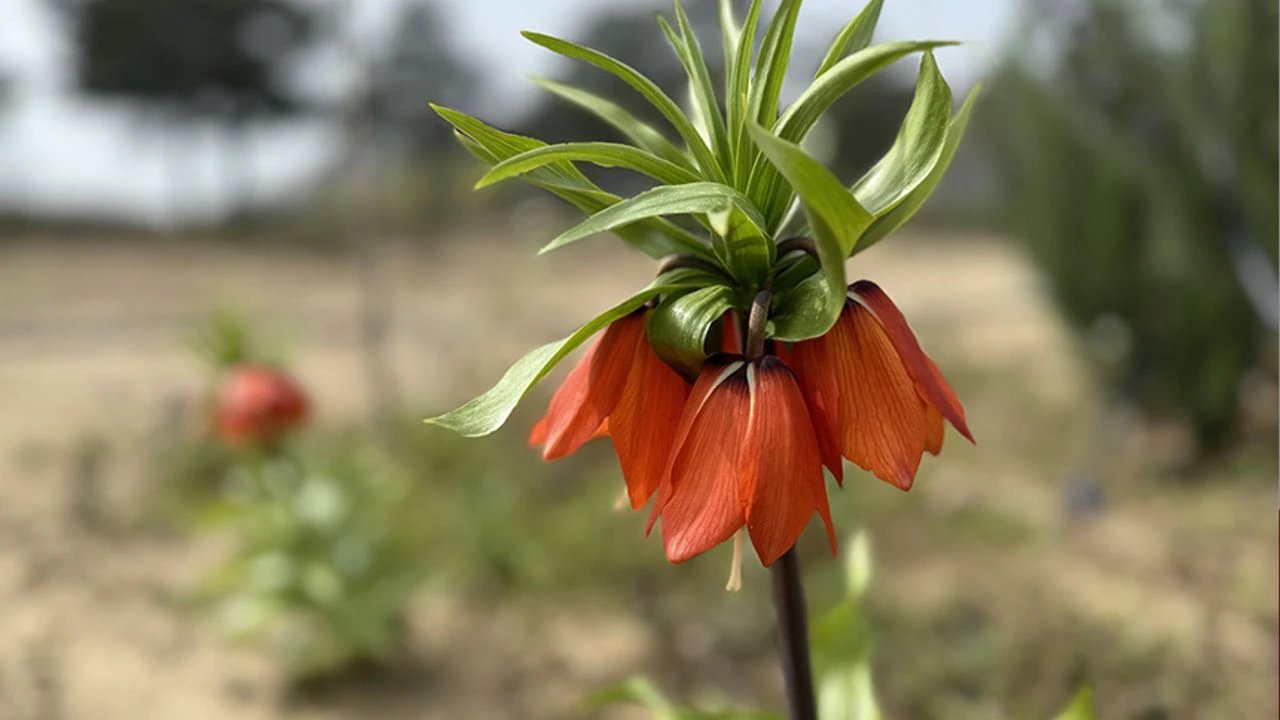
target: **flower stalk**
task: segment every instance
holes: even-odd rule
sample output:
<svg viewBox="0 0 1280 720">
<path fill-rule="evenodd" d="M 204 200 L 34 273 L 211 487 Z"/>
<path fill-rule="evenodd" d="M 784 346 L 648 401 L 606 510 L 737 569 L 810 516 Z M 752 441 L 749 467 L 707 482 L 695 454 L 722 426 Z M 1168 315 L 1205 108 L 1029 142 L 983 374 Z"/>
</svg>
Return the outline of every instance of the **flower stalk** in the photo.
<svg viewBox="0 0 1280 720">
<path fill-rule="evenodd" d="M 755 296 L 749 313 L 744 351 L 747 359 L 754 360 L 764 356 L 765 331 L 772 294 L 767 290 L 762 290 Z"/>
<path fill-rule="evenodd" d="M 808 637 L 807 613 L 799 563 L 796 551 L 793 546 L 771 567 L 772 595 L 776 618 L 778 653 L 785 684 L 790 720 L 816 720 L 817 715 Z"/>
</svg>

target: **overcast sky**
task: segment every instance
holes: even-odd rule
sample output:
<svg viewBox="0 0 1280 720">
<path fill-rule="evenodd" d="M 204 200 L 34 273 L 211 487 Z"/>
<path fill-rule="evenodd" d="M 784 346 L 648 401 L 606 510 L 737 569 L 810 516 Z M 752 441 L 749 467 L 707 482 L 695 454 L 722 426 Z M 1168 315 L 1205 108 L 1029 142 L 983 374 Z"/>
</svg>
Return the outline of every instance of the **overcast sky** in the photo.
<svg viewBox="0 0 1280 720">
<path fill-rule="evenodd" d="M 0 116 L 0 207 L 19 207 L 51 213 L 106 215 L 160 222 L 175 210 L 192 219 L 215 217 L 225 210 L 220 153 L 239 151 L 227 136 L 213 128 L 177 134 L 139 126 L 124 110 L 76 98 L 71 92 L 70 50 L 44 0 L 0 0 L 0 72 L 17 77 L 13 108 Z M 555 74 L 558 58 L 520 38 L 520 30 L 533 29 L 570 38 L 578 37 L 597 11 L 610 5 L 609 0 L 442 0 L 454 45 L 481 69 L 487 99 L 479 109 L 488 119 L 500 121 L 521 113 L 536 95 L 526 77 L 532 74 Z M 959 91 L 985 74 L 1012 30 L 1018 0 L 887 0 L 877 39 L 945 38 L 963 40 L 967 45 L 940 53 L 940 65 Z M 338 136 L 325 122 L 307 121 L 258 130 L 238 147 L 249 147 L 258 191 L 270 197 L 297 192 L 333 159 Z M 801 42 L 825 43 L 861 7 L 863 0 L 807 0 L 800 19 Z M 357 27 L 363 41 L 375 43 L 385 35 L 402 0 L 354 0 Z M 183 161 L 190 182 L 172 189 L 174 144 L 187 148 Z"/>
</svg>

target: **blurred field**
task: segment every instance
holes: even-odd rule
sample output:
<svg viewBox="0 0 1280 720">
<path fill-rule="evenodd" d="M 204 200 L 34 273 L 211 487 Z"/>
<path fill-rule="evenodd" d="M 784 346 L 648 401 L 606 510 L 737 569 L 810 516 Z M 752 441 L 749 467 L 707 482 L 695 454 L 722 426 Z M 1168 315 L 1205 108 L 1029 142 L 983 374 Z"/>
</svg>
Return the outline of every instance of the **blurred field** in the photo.
<svg viewBox="0 0 1280 720">
<path fill-rule="evenodd" d="M 0 547 L 0 719 L 75 718 L 555 718 L 575 716 L 578 700 L 598 687 L 647 668 L 671 692 L 696 700 L 708 693 L 688 680 L 700 676 L 739 706 L 775 702 L 780 690 L 770 662 L 770 625 L 760 589 L 768 579 L 756 568 L 739 596 L 719 593 L 727 550 L 674 570 L 663 567 L 659 543 L 640 539 L 640 517 L 613 514 L 608 538 L 589 538 L 637 555 L 681 588 L 649 601 L 621 586 L 574 593 L 439 586 L 418 595 L 407 630 L 413 662 L 385 674 L 303 697 L 285 695 L 278 669 L 251 649 L 229 648 L 206 623 L 194 622 L 184 594 L 218 548 L 156 526 L 147 509 L 159 483 L 150 448 L 197 415 L 203 375 L 182 342 L 212 307 L 229 304 L 288 334 L 300 377 L 316 396 L 320 425 L 361 424 L 371 405 L 361 353 L 360 274 L 351 258 L 286 249 L 105 237 L 52 243 L 36 238 L 6 247 L 0 265 Z M 1047 305 L 1025 259 L 999 238 L 916 234 L 859 257 L 851 277 L 874 277 L 897 301 L 966 402 L 980 445 L 972 449 L 950 436 L 945 462 L 927 461 L 915 491 L 904 495 L 858 472 L 832 497 L 842 531 L 868 526 L 878 554 L 876 679 L 890 717 L 1046 717 L 1081 683 L 1095 684 L 1104 718 L 1236 718 L 1276 716 L 1277 628 L 1274 503 L 1275 447 L 1246 447 L 1211 466 L 1180 466 L 1177 430 L 1135 427 L 1109 412 L 1075 361 L 1070 339 Z M 532 230 L 492 229 L 431 239 L 430 251 L 411 237 L 390 245 L 374 271 L 391 309 L 387 338 L 396 398 L 417 418 L 466 398 L 491 383 L 511 360 L 647 281 L 648 264 L 603 242 L 526 263 L 533 246 L 509 239 Z M 470 442 L 476 454 L 517 452 L 516 465 L 538 461 L 519 447 L 532 407 L 495 438 Z M 1101 495 L 1082 502 L 1071 493 L 1090 474 L 1101 478 Z M 814 541 L 806 554 L 820 575 L 834 568 Z M 411 427 L 424 444 L 445 441 L 441 430 Z M 832 595 L 819 580 L 809 598 L 818 607 Z M 533 517 L 523 543 L 538 545 L 541 530 Z M 647 601 L 661 604 L 659 613 L 637 611 Z"/>
</svg>

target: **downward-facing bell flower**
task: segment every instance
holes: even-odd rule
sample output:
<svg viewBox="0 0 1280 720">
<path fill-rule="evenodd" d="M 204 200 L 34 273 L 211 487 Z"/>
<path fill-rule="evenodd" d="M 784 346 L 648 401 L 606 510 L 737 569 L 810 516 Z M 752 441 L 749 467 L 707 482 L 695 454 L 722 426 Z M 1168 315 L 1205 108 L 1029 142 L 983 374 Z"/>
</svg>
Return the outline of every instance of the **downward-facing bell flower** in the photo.
<svg viewBox="0 0 1280 720">
<path fill-rule="evenodd" d="M 833 328 L 825 335 L 795 345 L 791 359 L 817 411 L 836 439 L 841 453 L 860 467 L 905 490 L 911 488 L 923 452 L 938 454 L 942 447 L 944 418 L 972 442 L 961 404 L 931 359 L 924 353 L 901 312 L 878 286 L 865 280 L 850 286 L 849 300 Z"/>
<path fill-rule="evenodd" d="M 612 323 L 589 349 L 553 396 L 547 414 L 532 428 L 530 444 L 544 446 L 543 459 L 552 460 L 570 454 L 592 438 L 607 435 L 611 438 L 622 469 L 632 508 L 642 507 L 659 487 L 674 435 L 673 431 L 689 391 L 688 384 L 659 358 L 647 340 L 644 311 L 639 311 Z"/>
<path fill-rule="evenodd" d="M 793 373 L 778 357 L 770 355 L 754 360 L 732 355 L 719 355 L 707 360 L 686 404 L 675 432 L 676 438 L 650 524 L 661 515 L 663 543 L 669 560 L 677 564 L 726 541 L 745 526 L 762 564 L 769 566 L 792 546 L 816 512 L 825 523 L 833 552 L 836 544 L 824 483 L 818 439 L 805 400 Z"/>
<path fill-rule="evenodd" d="M 829 333 L 796 344 L 769 343 L 771 351 L 753 359 L 732 351 L 742 349 L 732 313 L 722 320 L 725 350 L 705 360 L 692 387 L 660 359 L 648 341 L 644 310 L 611 323 L 553 395 L 547 414 L 533 427 L 530 443 L 543 446 L 545 460 L 569 455 L 594 437 L 609 436 L 619 458 L 632 507 L 639 508 L 658 490 L 648 528 L 661 518 L 663 544 L 669 562 L 681 563 L 746 530 L 763 565 L 769 566 L 793 545 L 815 514 L 823 521 L 834 553 L 836 544 L 822 470 L 825 465 L 839 483 L 842 479 L 842 456 L 904 491 L 911 488 L 923 453 L 941 451 L 944 418 L 972 441 L 962 406 L 892 301 L 876 284 L 863 280 L 849 287 L 847 304 Z"/>
</svg>

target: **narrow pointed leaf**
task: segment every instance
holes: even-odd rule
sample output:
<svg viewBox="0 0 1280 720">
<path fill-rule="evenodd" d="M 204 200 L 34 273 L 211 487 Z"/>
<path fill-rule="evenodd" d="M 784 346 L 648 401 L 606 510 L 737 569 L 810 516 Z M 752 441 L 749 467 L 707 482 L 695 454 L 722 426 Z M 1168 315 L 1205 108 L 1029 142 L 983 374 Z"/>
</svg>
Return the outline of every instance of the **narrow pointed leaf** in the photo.
<svg viewBox="0 0 1280 720">
<path fill-rule="evenodd" d="M 728 143 L 725 124 L 702 49 L 680 1 L 675 0 L 675 8 L 680 32 L 678 37 L 663 18 L 659 18 L 660 25 L 667 36 L 688 76 L 692 98 L 712 145 L 723 158 L 728 159 Z"/>
<path fill-rule="evenodd" d="M 756 61 L 754 81 L 751 88 L 750 107 L 752 117 L 764 127 L 771 129 L 778 116 L 779 102 L 789 63 L 798 13 L 801 5 L 800 0 L 783 0 L 769 25 Z"/>
<path fill-rule="evenodd" d="M 587 162 L 604 167 L 619 167 L 637 172 L 666 184 L 682 184 L 699 181 L 699 177 L 690 171 L 636 147 L 615 143 L 592 142 L 551 145 L 530 150 L 500 162 L 476 183 L 476 189 L 558 162 Z"/>
<path fill-rule="evenodd" d="M 746 187 L 750 178 L 750 172 L 758 153 L 745 130 L 750 110 L 749 98 L 751 75 L 751 63 L 755 46 L 755 39 L 763 0 L 752 0 L 743 26 L 737 35 L 734 60 L 728 67 L 726 74 L 726 89 L 725 93 L 726 115 L 733 155 L 733 183 L 735 187 Z"/>
<path fill-rule="evenodd" d="M 535 76 L 534 81 L 545 89 L 591 113 L 620 132 L 636 145 L 668 161 L 690 170 L 695 169 L 685 155 L 661 133 L 619 105 L 592 92 L 566 84 Z"/>
<path fill-rule="evenodd" d="M 470 138 L 463 145 L 481 160 L 492 165 L 519 154 L 547 146 L 539 140 L 501 131 L 463 113 L 433 105 L 433 109 L 444 119 L 452 124 L 461 138 Z M 590 216 L 622 199 L 599 188 L 568 162 L 557 162 L 526 174 L 525 180 L 556 195 Z M 658 219 L 638 223 L 633 227 L 616 228 L 615 232 L 632 246 L 655 258 L 682 253 L 690 253 L 714 262 L 714 254 L 691 233 L 668 221 Z"/>
<path fill-rule="evenodd" d="M 883 5 L 883 0 L 871 0 L 857 17 L 848 23 L 836 37 L 815 74 L 815 78 L 820 76 L 849 54 L 857 52 L 869 46 L 879 19 Z"/>
<path fill-rule="evenodd" d="M 618 228 L 613 231 L 635 248 L 656 259 L 675 254 L 690 253 L 714 263 L 715 256 L 691 234 L 674 224 L 664 220 L 638 222 L 632 226 Z M 532 173 L 524 178 L 530 184 L 550 192 L 589 215 L 618 202 L 620 197 L 600 190 L 568 187 L 560 183 L 529 179 L 537 174 Z M 471 138 L 455 130 L 455 137 L 473 156 L 491 166 L 498 162 L 497 156 Z"/>
<path fill-rule="evenodd" d="M 566 356 L 612 322 L 634 311 L 653 298 L 690 287 L 684 284 L 667 284 L 662 276 L 648 287 L 620 304 L 597 316 L 564 339 L 541 346 L 518 360 L 490 390 L 453 410 L 440 416 L 429 418 L 425 422 L 446 427 L 466 437 L 477 437 L 490 434 L 501 427 L 522 398 Z"/>
<path fill-rule="evenodd" d="M 952 97 L 950 89 L 940 73 L 932 52 L 925 52 L 921 64 L 914 99 L 891 149 L 853 188 L 853 193 L 860 203 L 876 216 L 883 215 L 905 199 L 917 187 L 926 180 L 937 163 L 944 149 L 950 123 Z"/>
<path fill-rule="evenodd" d="M 700 182 L 682 185 L 660 186 L 611 206 L 593 215 L 582 223 L 566 231 L 542 248 L 539 253 L 545 253 L 597 233 L 607 231 L 644 219 L 674 215 L 715 213 L 736 203 L 748 219 L 758 227 L 763 227 L 763 222 L 754 212 L 746 198 L 730 187 L 716 183 Z"/>
<path fill-rule="evenodd" d="M 728 82 L 728 74 L 734 63 L 736 55 L 737 44 L 741 29 L 737 24 L 734 14 L 733 4 L 732 0 L 719 0 L 719 18 L 721 33 L 723 67 L 726 74 L 726 82 Z M 726 92 L 726 102 L 728 96 Z"/>
<path fill-rule="evenodd" d="M 1054 720 L 1096 720 L 1097 716 L 1093 699 L 1092 688 L 1086 687 L 1078 691 L 1067 708 L 1063 712 L 1056 716 Z"/>
<path fill-rule="evenodd" d="M 648 329 L 649 340 L 657 354 L 669 365 L 688 378 L 696 377 L 707 355 L 706 342 L 709 330 L 731 307 L 733 291 L 725 285 L 712 285 L 678 296 L 666 299 L 650 314 Z"/>
<path fill-rule="evenodd" d="M 979 86 L 971 90 L 961 107 L 950 123 L 944 147 L 937 161 L 928 176 L 900 202 L 888 212 L 878 217 L 866 231 L 855 252 L 862 252 L 898 229 L 912 218 L 924 204 L 939 184 L 949 168 L 966 130 L 973 109 L 981 90 Z"/>
<path fill-rule="evenodd" d="M 457 130 L 478 142 L 501 160 L 530 150 L 547 146 L 542 141 L 495 129 L 478 119 L 453 109 L 433 104 L 429 106 L 442 118 Z M 571 163 L 562 161 L 547 166 L 547 173 L 540 174 L 549 182 L 556 181 L 566 183 L 569 187 L 591 185 L 590 181 Z"/>
<path fill-rule="evenodd" d="M 790 142 L 800 142 L 821 116 L 844 94 L 880 70 L 911 53 L 956 44 L 948 41 L 916 41 L 887 43 L 866 48 L 841 60 L 816 79 L 786 111 L 779 120 L 774 134 Z"/>
<path fill-rule="evenodd" d="M 614 75 L 625 82 L 649 101 L 676 130 L 684 140 L 704 174 L 718 180 L 723 178 L 722 170 L 714 156 L 692 123 L 673 100 L 652 81 L 631 67 L 603 53 L 577 44 L 540 33 L 525 31 L 522 35 L 536 44 L 563 56 L 584 61 Z"/>
<path fill-rule="evenodd" d="M 836 320 L 843 306 L 846 293 L 844 262 L 873 218 L 831 172 L 797 146 L 773 135 L 757 124 L 749 127 L 752 138 L 772 164 L 793 186 L 800 199 L 817 246 L 826 285 L 825 301 L 818 322 L 797 329 L 796 334 L 811 337 L 825 333 Z"/>
</svg>

